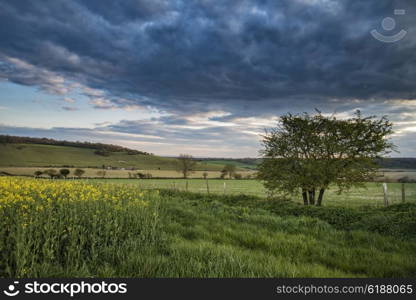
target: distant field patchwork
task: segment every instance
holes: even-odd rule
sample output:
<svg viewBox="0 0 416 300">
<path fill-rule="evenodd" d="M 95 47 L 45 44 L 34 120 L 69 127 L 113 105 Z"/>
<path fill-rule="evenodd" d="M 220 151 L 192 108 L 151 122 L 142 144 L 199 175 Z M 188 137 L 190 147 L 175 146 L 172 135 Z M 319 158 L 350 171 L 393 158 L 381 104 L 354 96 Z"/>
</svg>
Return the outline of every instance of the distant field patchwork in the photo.
<svg viewBox="0 0 416 300">
<path fill-rule="evenodd" d="M 32 144 L 0 144 L 0 166 L 5 167 L 42 167 L 53 166 L 57 167 L 61 166 L 86 167 L 96 167 L 109 166 L 121 168 L 135 168 L 145 170 L 176 170 L 177 162 L 176 158 L 161 157 L 153 155 L 130 155 L 124 152 L 113 152 L 108 156 L 97 155 L 93 149 L 63 146 Z M 204 171 L 220 171 L 224 165 L 212 164 L 205 162 L 200 162 L 196 165 L 195 170 Z"/>
<path fill-rule="evenodd" d="M 135 174 L 140 173 L 146 174 L 150 174 L 154 177 L 159 178 L 180 178 L 183 176 L 180 172 L 173 170 L 164 170 L 142 169 L 136 170 L 105 170 L 105 178 L 129 178 Z M 27 176 L 33 176 L 35 171 L 43 171 L 51 168 L 43 167 L 0 167 L 0 171 L 10 175 Z M 203 178 L 205 172 L 208 178 L 220 178 L 221 172 L 219 171 L 195 171 L 189 175 L 190 178 Z M 103 169 L 95 168 L 82 168 L 85 172 L 83 177 L 102 177 L 102 173 Z M 253 177 L 255 173 L 254 171 L 246 170 L 237 172 L 244 177 L 251 176 Z M 69 177 L 73 177 L 74 171 L 77 168 L 67 168 L 71 171 Z M 54 169 L 58 171 L 61 167 L 55 167 L 51 169 Z M 42 177 L 47 177 L 47 175 L 42 175 Z"/>
</svg>

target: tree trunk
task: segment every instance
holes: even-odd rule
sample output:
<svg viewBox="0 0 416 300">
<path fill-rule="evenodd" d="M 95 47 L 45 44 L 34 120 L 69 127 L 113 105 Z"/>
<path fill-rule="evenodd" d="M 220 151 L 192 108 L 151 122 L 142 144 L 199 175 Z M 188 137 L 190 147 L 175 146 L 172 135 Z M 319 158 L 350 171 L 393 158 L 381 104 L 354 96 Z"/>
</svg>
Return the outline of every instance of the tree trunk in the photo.
<svg viewBox="0 0 416 300">
<path fill-rule="evenodd" d="M 324 188 L 321 188 L 319 192 L 318 198 L 317 200 L 317 204 L 315 205 L 320 206 L 321 206 L 323 198 L 323 197 L 325 190 Z"/>
<path fill-rule="evenodd" d="M 304 205 L 308 205 L 307 191 L 306 189 L 302 189 L 302 194 Z"/>
<path fill-rule="evenodd" d="M 309 203 L 310 205 L 314 205 L 315 203 L 315 189 L 311 189 L 313 190 L 309 190 Z"/>
</svg>

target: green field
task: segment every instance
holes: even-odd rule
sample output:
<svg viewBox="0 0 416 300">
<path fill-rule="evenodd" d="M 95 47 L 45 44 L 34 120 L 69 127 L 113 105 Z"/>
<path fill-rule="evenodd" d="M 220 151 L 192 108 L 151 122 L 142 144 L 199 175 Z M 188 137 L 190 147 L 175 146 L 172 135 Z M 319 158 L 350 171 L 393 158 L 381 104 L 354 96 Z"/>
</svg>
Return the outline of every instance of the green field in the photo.
<svg viewBox="0 0 416 300">
<path fill-rule="evenodd" d="M 177 161 L 175 158 L 168 158 L 151 155 L 129 155 L 124 152 L 113 152 L 108 156 L 101 156 L 94 153 L 95 149 L 51 145 L 31 144 L 0 144 L 0 166 L 5 167 L 39 167 L 56 166 L 93 167 L 101 168 L 103 165 L 122 168 L 134 168 L 144 170 L 175 170 Z M 205 171 L 220 171 L 224 165 L 213 164 L 202 162 L 196 165 L 195 170 Z"/>
<path fill-rule="evenodd" d="M 382 183 L 367 183 L 365 188 L 354 188 L 344 193 L 338 194 L 336 188 L 330 188 L 327 192 L 324 199 L 323 205 L 328 206 L 335 206 L 352 207 L 363 206 L 380 207 L 384 206 L 384 197 Z M 185 191 L 188 185 L 188 192 L 207 194 L 207 181 L 200 179 L 193 179 L 189 180 L 179 179 L 147 179 L 143 180 L 125 179 L 93 179 L 89 182 L 97 182 L 121 184 L 127 184 L 142 189 L 164 189 Z M 259 180 L 232 180 L 210 179 L 208 183 L 209 192 L 213 194 L 224 195 L 246 195 L 264 198 L 268 196 L 267 191 Z M 401 183 L 388 183 L 388 199 L 390 204 L 397 204 L 402 202 Z M 405 183 L 406 202 L 411 202 L 416 203 L 416 183 Z M 301 199 L 299 195 L 297 196 L 290 196 L 286 198 L 301 204 Z"/>
<path fill-rule="evenodd" d="M 80 180 L 54 180 L 1 177 L 0 182 L 0 277 L 268 277 L 416 277 L 416 204 L 412 203 L 393 205 L 387 208 L 309 207 L 286 201 L 276 200 L 266 200 L 255 196 L 211 195 L 164 190 L 157 191 L 144 191 L 131 184 L 112 184 Z"/>
</svg>

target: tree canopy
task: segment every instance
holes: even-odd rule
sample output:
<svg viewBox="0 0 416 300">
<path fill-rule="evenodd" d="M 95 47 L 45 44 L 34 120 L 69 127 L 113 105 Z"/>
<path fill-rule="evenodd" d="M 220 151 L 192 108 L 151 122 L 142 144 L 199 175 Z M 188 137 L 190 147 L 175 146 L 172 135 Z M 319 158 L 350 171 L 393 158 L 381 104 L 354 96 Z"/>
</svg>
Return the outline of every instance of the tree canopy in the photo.
<svg viewBox="0 0 416 300">
<path fill-rule="evenodd" d="M 307 113 L 294 115 L 288 114 L 281 116 L 277 127 L 267 132 L 263 137 L 262 162 L 259 167 L 259 176 L 269 190 L 287 193 L 294 193 L 301 191 L 303 198 L 304 204 L 314 204 L 321 205 L 324 193 L 330 184 L 336 185 L 340 192 L 353 186 L 361 186 L 375 175 L 377 168 L 376 159 L 391 152 L 395 147 L 387 138 L 392 132 L 392 123 L 384 116 L 380 118 L 373 116 L 363 117 L 360 111 L 356 111 L 353 117 L 346 119 L 338 119 L 334 116 L 326 116 L 318 111 L 314 116 Z M 319 195 L 316 202 L 315 194 L 319 190 Z"/>
<path fill-rule="evenodd" d="M 193 171 L 194 173 L 193 169 L 196 165 L 196 162 L 191 155 L 184 154 L 180 154 L 180 155 L 178 158 L 177 167 L 177 171 L 182 173 L 184 178 L 186 179 Z"/>
</svg>

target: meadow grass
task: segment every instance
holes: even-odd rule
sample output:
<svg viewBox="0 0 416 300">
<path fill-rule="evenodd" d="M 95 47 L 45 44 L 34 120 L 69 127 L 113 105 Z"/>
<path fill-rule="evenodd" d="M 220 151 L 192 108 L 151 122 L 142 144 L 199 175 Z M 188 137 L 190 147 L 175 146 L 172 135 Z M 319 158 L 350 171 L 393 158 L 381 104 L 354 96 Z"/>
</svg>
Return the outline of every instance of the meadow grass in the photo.
<svg viewBox="0 0 416 300">
<path fill-rule="evenodd" d="M 382 183 L 371 182 L 366 184 L 364 188 L 353 188 L 340 194 L 337 191 L 336 187 L 330 187 L 326 192 L 323 203 L 324 206 L 339 206 L 348 207 L 365 206 L 380 207 L 384 206 L 384 197 Z M 98 182 L 122 184 L 127 184 L 144 189 L 173 189 L 185 192 L 188 185 L 188 191 L 198 193 L 207 194 L 207 182 L 202 179 L 192 179 L 188 180 L 182 179 L 147 179 L 143 180 L 127 179 L 103 179 L 105 180 L 97 179 L 90 182 Z M 211 179 L 208 182 L 210 193 L 221 195 L 248 195 L 262 197 L 268 197 L 268 192 L 264 187 L 261 181 L 255 180 L 233 180 Z M 390 204 L 398 204 L 402 202 L 401 187 L 401 183 L 387 183 L 388 189 L 388 198 Z M 407 202 L 416 202 L 416 183 L 405 184 Z M 294 195 L 292 196 L 287 196 L 287 198 L 297 203 L 302 203 L 301 195 Z"/>
<path fill-rule="evenodd" d="M 134 185 L 62 180 L 42 180 L 2 177 L 0 181 L 0 251 L 1 255 L 0 276 L 5 277 L 282 277 L 403 277 L 416 276 L 416 246 L 415 235 L 412 230 L 416 205 L 411 203 L 382 208 L 365 209 L 336 207 L 306 208 L 287 201 L 268 201 L 258 197 L 191 193 L 167 190 L 155 191 L 145 191 Z M 397 221 L 397 216 L 402 220 L 397 231 L 385 231 L 376 229 Z M 379 217 L 391 216 L 385 220 Z"/>
</svg>

